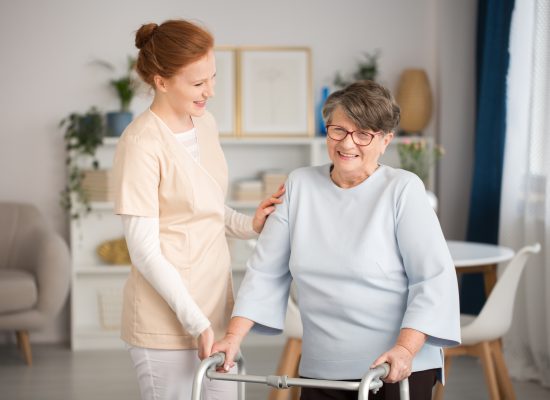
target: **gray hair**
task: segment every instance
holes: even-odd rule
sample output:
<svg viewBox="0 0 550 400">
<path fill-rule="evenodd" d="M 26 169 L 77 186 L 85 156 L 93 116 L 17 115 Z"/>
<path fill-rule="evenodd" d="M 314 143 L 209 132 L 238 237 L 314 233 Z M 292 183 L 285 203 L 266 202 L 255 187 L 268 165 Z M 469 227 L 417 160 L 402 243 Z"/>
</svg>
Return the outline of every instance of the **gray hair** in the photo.
<svg viewBox="0 0 550 400">
<path fill-rule="evenodd" d="M 326 124 L 331 124 L 333 114 L 336 108 L 340 107 L 347 116 L 359 129 L 370 130 L 375 132 L 382 131 L 385 133 L 394 132 L 399 123 L 400 117 L 400 109 L 389 89 L 373 81 L 364 80 L 353 83 L 341 90 L 336 91 L 328 97 L 322 110 L 323 118 Z"/>
</svg>

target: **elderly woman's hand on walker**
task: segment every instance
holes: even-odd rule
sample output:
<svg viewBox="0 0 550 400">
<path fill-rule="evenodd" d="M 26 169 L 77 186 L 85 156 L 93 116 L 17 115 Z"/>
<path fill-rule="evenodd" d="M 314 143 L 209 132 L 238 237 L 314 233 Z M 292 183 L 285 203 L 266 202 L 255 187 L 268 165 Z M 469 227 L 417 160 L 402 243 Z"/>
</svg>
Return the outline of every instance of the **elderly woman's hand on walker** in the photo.
<svg viewBox="0 0 550 400">
<path fill-rule="evenodd" d="M 371 366 L 372 369 L 386 362 L 390 365 L 390 371 L 387 377 L 383 381 L 387 383 L 395 383 L 403 380 L 407 378 L 411 375 L 413 358 L 423 345 L 426 339 L 426 335 L 419 331 L 408 328 L 403 328 L 395 345 L 390 349 L 375 360 Z"/>
<path fill-rule="evenodd" d="M 254 322 L 246 318 L 240 317 L 233 317 L 230 322 L 225 337 L 213 344 L 211 354 L 219 352 L 225 353 L 225 359 L 223 367 L 218 370 L 227 372 L 235 365 L 234 360 L 239 351 L 242 340 L 250 330 L 254 324 Z"/>
</svg>

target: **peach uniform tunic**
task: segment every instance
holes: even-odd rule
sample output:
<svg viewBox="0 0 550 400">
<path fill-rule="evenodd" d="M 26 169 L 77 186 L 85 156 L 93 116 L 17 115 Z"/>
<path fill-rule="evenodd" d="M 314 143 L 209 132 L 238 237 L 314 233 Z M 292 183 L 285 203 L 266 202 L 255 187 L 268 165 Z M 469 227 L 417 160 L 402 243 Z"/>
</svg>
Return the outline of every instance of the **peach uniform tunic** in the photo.
<svg viewBox="0 0 550 400">
<path fill-rule="evenodd" d="M 218 131 L 213 117 L 208 113 L 201 117 L 192 119 L 196 131 L 200 154 L 200 164 L 178 143 L 171 130 L 152 111 L 147 110 L 132 122 L 124 132 L 117 146 L 114 161 L 115 197 L 115 213 L 120 214 L 159 218 L 159 234 L 162 254 L 176 268 L 190 295 L 210 322 L 217 338 L 223 336 L 234 303 L 232 287 L 229 252 L 225 235 L 226 231 L 240 238 L 254 237 L 250 218 L 230 218 L 226 220 L 224 203 L 227 190 L 227 166 L 218 138 Z M 124 289 L 121 338 L 134 346 L 163 349 L 188 349 L 197 347 L 195 338 L 181 326 L 174 311 L 133 265 Z"/>
</svg>

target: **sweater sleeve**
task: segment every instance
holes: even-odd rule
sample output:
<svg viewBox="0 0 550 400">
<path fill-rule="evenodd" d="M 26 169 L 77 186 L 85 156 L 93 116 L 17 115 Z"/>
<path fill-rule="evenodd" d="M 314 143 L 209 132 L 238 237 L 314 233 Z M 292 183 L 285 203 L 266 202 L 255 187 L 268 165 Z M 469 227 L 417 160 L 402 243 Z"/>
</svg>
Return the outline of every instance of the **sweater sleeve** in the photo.
<svg viewBox="0 0 550 400">
<path fill-rule="evenodd" d="M 228 236 L 237 238 L 242 239 L 250 239 L 257 238 L 258 234 L 253 230 L 252 217 L 238 212 L 231 208 L 225 205 L 225 231 Z"/>
<path fill-rule="evenodd" d="M 143 217 L 128 215 L 122 215 L 125 236 L 130 256 L 133 264 L 145 278 L 161 296 L 175 313 L 179 321 L 188 332 L 195 337 L 199 336 L 201 332 L 210 326 L 209 320 L 202 312 L 190 295 L 175 267 L 167 260 L 161 252 L 159 234 L 159 218 Z"/>
<path fill-rule="evenodd" d="M 413 328 L 428 335 L 427 343 L 437 346 L 454 346 L 460 343 L 460 317 L 457 280 L 454 265 L 436 215 L 434 211 L 429 204 L 423 183 L 414 175 L 405 185 L 397 202 L 396 209 L 396 235 L 398 244 L 408 280 L 408 292 L 407 305 L 401 328 Z"/>
<path fill-rule="evenodd" d="M 290 236 L 288 214 L 291 188 L 288 184 L 284 195 L 282 204 L 278 204 L 275 211 L 268 218 L 260 236 L 254 251 L 247 263 L 246 274 L 240 287 L 232 316 L 244 317 L 255 322 L 253 331 L 264 334 L 279 334 L 283 331 L 290 286 L 292 279 L 289 269 L 290 247 Z"/>
</svg>

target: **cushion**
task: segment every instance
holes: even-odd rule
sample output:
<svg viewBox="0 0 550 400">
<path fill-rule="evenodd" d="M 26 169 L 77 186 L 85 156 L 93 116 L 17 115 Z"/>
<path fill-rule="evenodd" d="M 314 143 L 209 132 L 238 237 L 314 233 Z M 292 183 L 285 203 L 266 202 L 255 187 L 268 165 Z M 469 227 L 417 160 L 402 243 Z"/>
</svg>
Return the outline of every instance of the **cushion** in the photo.
<svg viewBox="0 0 550 400">
<path fill-rule="evenodd" d="M 32 274 L 24 270 L 4 269 L 0 269 L 0 313 L 15 312 L 32 308 L 37 303 L 37 289 L 35 280 Z"/>
</svg>

